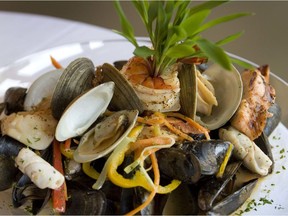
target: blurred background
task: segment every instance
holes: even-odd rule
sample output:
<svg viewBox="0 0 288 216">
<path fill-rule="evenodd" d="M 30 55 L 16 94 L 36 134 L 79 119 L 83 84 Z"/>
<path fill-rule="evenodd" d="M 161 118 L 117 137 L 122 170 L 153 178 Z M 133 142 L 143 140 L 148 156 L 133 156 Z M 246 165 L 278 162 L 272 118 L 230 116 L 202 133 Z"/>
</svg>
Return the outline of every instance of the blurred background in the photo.
<svg viewBox="0 0 288 216">
<path fill-rule="evenodd" d="M 286 62 L 288 47 L 287 38 L 288 40 L 288 1 L 233 1 L 218 8 L 211 14 L 211 18 L 238 12 L 253 12 L 255 15 L 242 18 L 238 20 L 219 25 L 204 33 L 204 36 L 213 41 L 216 41 L 226 36 L 243 30 L 244 34 L 240 38 L 233 42 L 224 46 L 225 50 L 250 60 L 260 65 L 265 64 L 269 64 L 272 72 L 273 72 L 288 82 L 288 72 L 286 68 Z M 112 1 L 33 1 L 0 1 L 0 10 L 7 11 L 14 11 L 52 16 L 73 20 L 103 27 L 110 29 L 115 29 L 120 30 L 120 25 L 119 20 L 114 8 Z M 135 28 L 135 34 L 138 36 L 147 36 L 140 19 L 138 17 L 135 10 L 130 2 L 126 1 L 120 2 Z M 195 4 L 200 3 L 196 0 Z"/>
</svg>

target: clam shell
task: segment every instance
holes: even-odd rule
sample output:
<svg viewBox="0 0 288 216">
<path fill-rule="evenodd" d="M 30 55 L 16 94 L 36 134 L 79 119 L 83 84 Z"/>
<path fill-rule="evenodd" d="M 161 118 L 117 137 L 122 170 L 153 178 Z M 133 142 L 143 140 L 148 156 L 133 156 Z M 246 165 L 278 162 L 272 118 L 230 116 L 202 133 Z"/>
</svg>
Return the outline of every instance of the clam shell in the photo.
<svg viewBox="0 0 288 216">
<path fill-rule="evenodd" d="M 101 121 L 94 127 L 87 132 L 82 136 L 79 144 L 73 156 L 75 161 L 81 163 L 92 161 L 104 156 L 108 154 L 113 151 L 116 147 L 128 134 L 134 126 L 137 119 L 138 114 L 138 110 L 124 110 L 115 113 Z"/>
<path fill-rule="evenodd" d="M 95 68 L 91 60 L 86 58 L 78 58 L 70 63 L 64 71 L 58 81 L 52 98 L 51 105 L 53 115 L 56 119 L 60 119 L 61 116 L 68 104 L 78 96 L 85 92 L 93 87 L 92 81 L 95 75 Z"/>
<path fill-rule="evenodd" d="M 181 107 L 180 112 L 185 115 L 193 119 L 195 119 L 196 111 L 197 90 L 196 92 L 197 87 L 196 70 L 196 69 L 195 65 L 191 64 L 182 64 L 180 67 L 178 76 L 180 83 L 181 87 L 180 96 L 180 103 Z"/>
<path fill-rule="evenodd" d="M 33 109 L 33 107 L 37 106 L 44 98 L 47 98 L 52 97 L 54 90 L 59 79 L 63 71 L 63 69 L 60 69 L 56 70 L 50 71 L 44 74 L 39 77 L 32 83 L 27 92 L 24 103 L 24 110 L 29 111 Z"/>
<path fill-rule="evenodd" d="M 110 102 L 113 95 L 115 83 L 111 82 L 107 82 L 93 88 L 73 101 L 69 105 L 61 117 L 56 128 L 55 136 L 58 141 L 63 141 L 70 138 L 82 135 L 96 120 L 107 108 Z"/>
<path fill-rule="evenodd" d="M 242 80 L 240 74 L 234 66 L 231 71 L 227 71 L 217 64 L 213 64 L 202 74 L 208 77 L 210 82 L 213 86 L 215 90 L 215 94 L 218 102 L 218 106 L 213 106 L 212 112 L 210 116 L 202 116 L 194 120 L 198 121 L 202 125 L 206 127 L 211 130 L 217 129 L 222 126 L 227 122 L 228 122 L 233 115 L 237 109 L 241 101 L 243 89 L 243 85 Z"/>
<path fill-rule="evenodd" d="M 144 110 L 144 108 L 140 100 L 132 86 L 129 83 L 117 69 L 113 66 L 107 63 L 106 63 L 102 65 L 103 81 L 105 82 L 109 81 L 113 81 L 115 84 L 115 88 L 114 95 L 111 101 L 110 106 L 111 104 L 111 109 L 118 110 L 126 110 L 124 109 L 132 110 L 137 109 L 141 114 Z"/>
</svg>

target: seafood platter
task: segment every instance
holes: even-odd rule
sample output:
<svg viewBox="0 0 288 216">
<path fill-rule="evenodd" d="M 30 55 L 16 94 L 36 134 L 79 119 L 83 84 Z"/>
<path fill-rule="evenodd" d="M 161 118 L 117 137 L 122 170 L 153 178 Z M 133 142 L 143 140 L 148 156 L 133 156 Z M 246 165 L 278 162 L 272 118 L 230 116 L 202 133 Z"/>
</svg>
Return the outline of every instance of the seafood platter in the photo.
<svg viewBox="0 0 288 216">
<path fill-rule="evenodd" d="M 1 120 L 0 154 L 0 214 L 90 214 L 94 215 L 103 214 L 153 215 L 170 214 L 178 215 L 189 214 L 237 215 L 262 214 L 285 214 L 288 210 L 287 200 L 288 192 L 285 181 L 288 177 L 285 140 L 288 136 L 288 111 L 284 99 L 288 89 L 287 83 L 271 73 L 269 65 L 257 65 L 235 55 L 226 53 L 218 47 L 238 37 L 236 33 L 215 45 L 199 36 L 199 32 L 213 24 L 199 25 L 194 30 L 186 27 L 201 21 L 208 15 L 208 11 L 220 3 L 207 2 L 188 10 L 185 2 L 152 2 L 145 4 L 135 1 L 135 6 L 145 19 L 145 10 L 154 20 L 146 19 L 150 38 L 133 38 L 119 2 L 115 4 L 124 26 L 122 34 L 126 39 L 96 41 L 68 44 L 39 52 L 21 59 L 0 69 Z M 166 18 L 161 21 L 161 27 L 155 24 L 159 34 L 156 38 L 149 27 L 152 21 L 166 17 L 173 9 L 177 8 L 173 29 L 167 21 L 166 37 L 159 33 Z M 159 38 L 168 38 L 166 46 L 159 44 Z M 224 18 L 230 20 L 247 14 L 238 14 Z M 155 5 L 165 8 L 154 11 Z M 156 19 L 156 12 L 163 15 Z"/>
</svg>

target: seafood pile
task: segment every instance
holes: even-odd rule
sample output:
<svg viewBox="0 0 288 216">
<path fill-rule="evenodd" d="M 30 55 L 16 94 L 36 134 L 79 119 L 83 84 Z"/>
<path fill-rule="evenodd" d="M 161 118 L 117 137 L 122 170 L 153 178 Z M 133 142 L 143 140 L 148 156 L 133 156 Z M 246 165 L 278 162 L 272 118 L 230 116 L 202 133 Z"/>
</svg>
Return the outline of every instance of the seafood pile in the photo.
<svg viewBox="0 0 288 216">
<path fill-rule="evenodd" d="M 32 214 L 39 214 L 52 199 L 52 210 L 58 214 L 139 214 L 148 215 L 169 213 L 174 214 L 230 214 L 243 204 L 250 195 L 259 178 L 263 178 L 271 173 L 274 163 L 270 145 L 267 138 L 280 122 L 279 107 L 275 102 L 275 90 L 269 83 L 269 67 L 249 68 L 240 73 L 219 47 L 200 37 L 197 33 L 213 24 L 200 26 L 210 9 L 223 3 L 211 1 L 190 10 L 186 9 L 189 2 L 135 2 L 136 7 L 141 13 L 151 36 L 152 48 L 140 47 L 134 39 L 119 3 L 115 3 L 125 27 L 123 35 L 136 46 L 133 58 L 108 64 L 94 65 L 92 60 L 85 57 L 76 58 L 63 68 L 55 59 L 51 59 L 56 69 L 42 75 L 34 81 L 28 89 L 14 87 L 7 90 L 1 108 L 0 166 L 1 172 L 0 191 L 12 188 L 12 198 L 15 209 L 32 203 Z M 172 28 L 168 21 L 174 8 L 178 8 Z M 155 25 L 160 38 L 156 37 L 150 29 L 155 18 L 159 20 Z M 245 13 L 223 19 L 228 20 L 245 15 Z M 190 29 L 191 22 L 200 29 Z M 235 35 L 221 42 L 230 41 Z"/>
<path fill-rule="evenodd" d="M 231 81 L 218 79 L 222 69 L 219 65 L 188 65 L 184 63 L 177 63 L 177 73 L 190 74 L 195 82 L 207 82 L 214 89 L 213 94 L 218 104 L 212 107 L 207 117 L 196 107 L 200 96 L 194 96 L 193 115 L 189 117 L 187 111 L 181 109 L 174 111 L 148 109 L 143 99 L 122 74 L 131 62 L 138 59 L 134 58 L 124 63 L 120 70 L 108 63 L 95 67 L 90 59 L 78 58 L 71 62 L 66 68 L 48 72 L 36 79 L 28 90 L 14 87 L 7 90 L 4 101 L 1 122 L 1 133 L 0 146 L 2 175 L 1 191 L 13 187 L 12 194 L 14 207 L 19 207 L 32 201 L 33 214 L 37 214 L 45 206 L 55 190 L 65 183 L 67 190 L 67 199 L 64 214 L 123 214 L 132 211 L 144 202 L 155 191 L 152 201 L 144 208 L 140 210 L 142 214 L 162 214 L 165 208 L 165 203 L 181 194 L 187 196 L 187 205 L 192 206 L 188 214 L 207 213 L 228 214 L 236 210 L 250 195 L 258 179 L 269 174 L 273 167 L 273 158 L 267 137 L 279 122 L 279 107 L 274 103 L 275 91 L 264 78 L 262 69 L 246 70 L 241 74 L 234 68 L 229 74 Z M 251 91 L 257 91 L 263 101 L 259 103 L 265 108 L 266 115 L 270 123 L 265 128 L 259 126 L 257 138 L 251 139 L 247 133 L 241 131 L 241 124 L 234 124 L 241 114 L 243 101 L 252 100 L 248 95 L 259 96 Z M 63 173 L 53 166 L 53 153 L 52 146 L 56 141 L 62 155 Z M 248 181 L 240 182 L 236 176 L 243 172 L 247 174 L 247 169 L 249 174 Z M 233 103 L 229 103 L 230 95 L 233 91 L 241 96 Z M 218 86 L 231 88 L 230 91 L 217 90 Z M 248 72 L 252 78 L 247 81 L 243 78 Z M 255 84 L 260 85 L 257 79 L 262 79 L 262 86 L 253 88 Z M 82 207 L 77 209 L 73 203 L 81 202 Z M 248 116 L 250 123 L 260 121 Z M 179 85 L 185 87 L 182 80 L 179 76 Z M 172 214 L 184 214 L 183 209 Z M 152 180 L 159 174 L 158 182 Z M 39 87 L 51 90 L 39 91 Z M 277 114 L 272 115 L 274 106 Z M 156 159 L 158 168 L 154 169 Z M 195 88 L 196 94 L 202 94 Z M 126 202 L 134 199 L 135 203 Z M 58 82 L 48 82 L 52 79 Z M 240 88 L 235 88 L 236 83 Z"/>
</svg>

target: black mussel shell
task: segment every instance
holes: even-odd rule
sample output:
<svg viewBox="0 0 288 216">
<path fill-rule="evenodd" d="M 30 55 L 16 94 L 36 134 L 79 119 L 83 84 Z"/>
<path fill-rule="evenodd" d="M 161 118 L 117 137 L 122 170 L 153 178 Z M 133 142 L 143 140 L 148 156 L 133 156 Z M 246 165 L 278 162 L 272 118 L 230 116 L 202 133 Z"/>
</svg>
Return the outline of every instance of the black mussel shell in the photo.
<svg viewBox="0 0 288 216">
<path fill-rule="evenodd" d="M 200 163 L 201 167 L 201 174 L 204 175 L 212 175 L 217 173 L 220 167 L 223 162 L 225 157 L 231 158 L 230 157 L 229 152 L 228 150 L 231 145 L 231 143 L 227 141 L 219 140 L 195 140 L 190 142 L 187 142 L 189 141 L 183 143 L 180 148 L 186 152 L 188 153 L 188 152 L 195 155 L 198 159 Z"/>
<path fill-rule="evenodd" d="M 4 97 L 4 101 L 6 105 L 5 112 L 6 115 L 8 115 L 15 112 L 22 111 L 24 110 L 24 102 L 26 94 L 27 89 L 26 88 L 16 87 L 10 87 L 5 93 Z"/>
<path fill-rule="evenodd" d="M 2 191 L 12 187 L 12 184 L 16 181 L 16 177 L 18 172 L 18 168 L 15 165 L 15 164 L 14 160 L 10 157 L 4 156 L 5 155 L 0 155 L 0 174 L 1 172 L 0 179 L 0 191 Z"/>
<path fill-rule="evenodd" d="M 163 149 L 159 150 L 156 154 L 159 166 L 160 172 L 160 173 L 173 179 L 177 179 L 184 182 L 190 183 L 194 183 L 198 181 L 200 179 L 201 175 L 201 169 L 199 161 L 196 156 L 192 153 L 187 153 L 183 150 L 178 148 L 166 148 L 168 149 Z"/>
<path fill-rule="evenodd" d="M 268 138 L 270 135 L 274 130 L 280 122 L 281 120 L 281 109 L 279 105 L 275 103 L 269 108 L 268 112 L 269 111 L 272 115 L 273 114 L 271 117 L 267 118 L 266 124 L 264 130 L 264 132 Z"/>
</svg>

